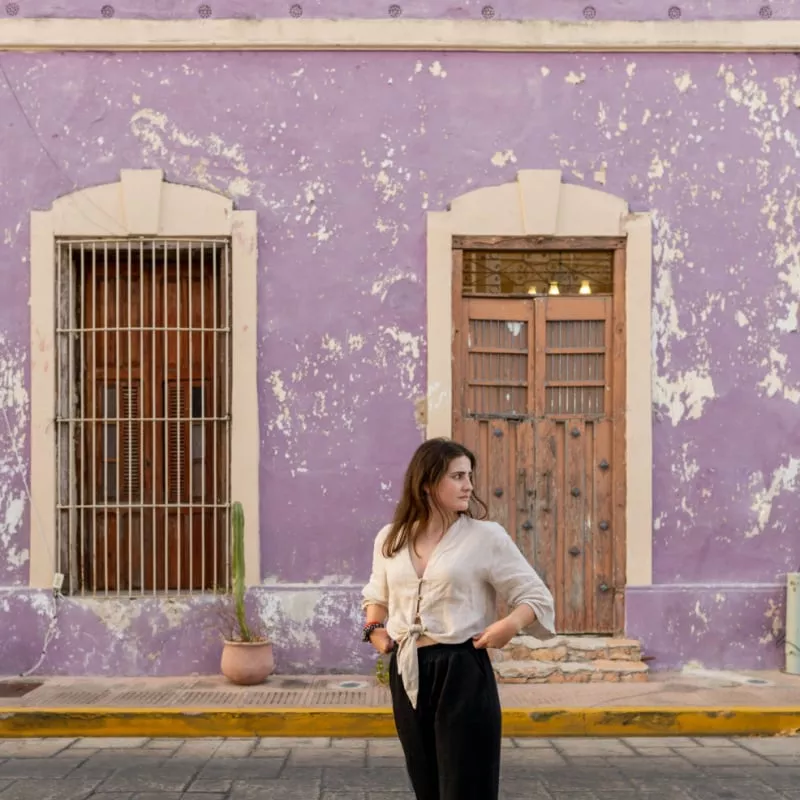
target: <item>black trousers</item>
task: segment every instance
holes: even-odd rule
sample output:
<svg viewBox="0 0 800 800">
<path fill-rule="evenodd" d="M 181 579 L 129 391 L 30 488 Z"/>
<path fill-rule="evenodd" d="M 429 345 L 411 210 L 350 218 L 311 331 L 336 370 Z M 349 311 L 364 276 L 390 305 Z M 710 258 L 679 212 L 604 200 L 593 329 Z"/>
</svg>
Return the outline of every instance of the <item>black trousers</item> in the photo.
<svg viewBox="0 0 800 800">
<path fill-rule="evenodd" d="M 497 685 L 487 651 L 475 649 L 471 640 L 459 645 L 429 645 L 418 649 L 420 678 L 417 710 L 412 707 L 397 671 L 395 655 L 390 660 L 390 684 L 395 722 L 410 778 L 417 800 L 498 800 L 501 747 L 501 712 Z"/>
</svg>

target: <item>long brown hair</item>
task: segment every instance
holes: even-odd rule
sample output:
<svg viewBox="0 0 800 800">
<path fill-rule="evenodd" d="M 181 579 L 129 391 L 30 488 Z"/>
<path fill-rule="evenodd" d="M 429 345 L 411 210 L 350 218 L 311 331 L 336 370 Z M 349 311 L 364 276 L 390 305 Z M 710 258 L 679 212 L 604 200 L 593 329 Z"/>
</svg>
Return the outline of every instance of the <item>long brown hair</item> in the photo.
<svg viewBox="0 0 800 800">
<path fill-rule="evenodd" d="M 434 514 L 438 514 L 445 526 L 446 514 L 436 503 L 433 490 L 446 474 L 450 464 L 456 458 L 467 457 L 474 472 L 476 461 L 474 454 L 461 444 L 445 438 L 433 438 L 420 445 L 412 457 L 405 474 L 402 496 L 396 508 L 391 526 L 382 548 L 383 555 L 388 558 L 393 556 L 410 542 L 414 549 L 420 532 L 426 529 Z M 480 519 L 486 516 L 486 505 L 472 492 L 469 509 L 461 513 L 474 518 L 473 505 L 480 509 Z"/>
</svg>

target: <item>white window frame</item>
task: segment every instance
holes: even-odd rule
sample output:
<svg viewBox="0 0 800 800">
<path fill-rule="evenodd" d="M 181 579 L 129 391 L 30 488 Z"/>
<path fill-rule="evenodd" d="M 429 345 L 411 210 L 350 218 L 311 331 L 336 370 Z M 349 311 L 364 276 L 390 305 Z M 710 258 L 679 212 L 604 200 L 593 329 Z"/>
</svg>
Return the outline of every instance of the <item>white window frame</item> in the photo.
<svg viewBox="0 0 800 800">
<path fill-rule="evenodd" d="M 109 237 L 156 238 L 229 238 L 231 242 L 231 306 L 232 324 L 230 464 L 230 500 L 242 502 L 245 513 L 246 584 L 260 584 L 259 489 L 260 432 L 257 384 L 257 224 L 255 211 L 236 211 L 230 198 L 205 189 L 165 182 L 162 170 L 121 170 L 119 182 L 79 190 L 57 199 L 48 211 L 31 211 L 30 303 L 31 335 L 31 504 L 38 535 L 31 535 L 29 585 L 33 588 L 51 588 L 56 570 L 57 535 L 56 518 L 56 292 L 56 240 L 71 237 L 88 239 Z"/>
<path fill-rule="evenodd" d="M 650 213 L 631 213 L 625 200 L 604 191 L 563 183 L 561 170 L 520 170 L 514 182 L 477 189 L 454 199 L 447 211 L 427 213 L 427 377 L 426 436 L 451 436 L 453 411 L 452 404 L 452 240 L 454 236 L 626 237 L 626 466 L 626 587 L 652 585 L 652 386 L 651 315 L 652 223 Z"/>
</svg>

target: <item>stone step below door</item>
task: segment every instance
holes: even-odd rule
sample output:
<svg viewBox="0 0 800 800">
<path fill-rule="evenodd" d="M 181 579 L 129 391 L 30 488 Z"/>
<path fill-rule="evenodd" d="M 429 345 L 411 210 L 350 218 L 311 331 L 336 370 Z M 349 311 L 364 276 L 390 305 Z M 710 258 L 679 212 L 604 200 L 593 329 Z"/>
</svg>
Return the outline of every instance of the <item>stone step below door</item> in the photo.
<svg viewBox="0 0 800 800">
<path fill-rule="evenodd" d="M 641 659 L 641 644 L 635 640 L 619 638 L 584 636 L 558 636 L 548 640 L 539 640 L 532 637 L 516 637 L 502 650 L 493 650 L 490 654 L 498 681 L 504 683 L 621 682 L 647 682 L 649 668 Z"/>
</svg>

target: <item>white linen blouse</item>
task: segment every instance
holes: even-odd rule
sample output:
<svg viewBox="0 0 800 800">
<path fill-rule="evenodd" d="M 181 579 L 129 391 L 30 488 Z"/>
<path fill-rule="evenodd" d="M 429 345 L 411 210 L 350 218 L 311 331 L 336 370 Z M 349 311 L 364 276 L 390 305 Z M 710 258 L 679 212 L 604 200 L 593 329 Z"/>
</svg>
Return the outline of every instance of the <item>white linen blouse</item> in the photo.
<svg viewBox="0 0 800 800">
<path fill-rule="evenodd" d="M 554 604 L 552 594 L 503 527 L 495 522 L 477 520 L 462 514 L 446 532 L 431 554 L 421 580 L 417 575 L 408 546 L 387 559 L 382 553 L 382 546 L 391 527 L 387 524 L 375 537 L 371 577 L 362 591 L 362 608 L 375 604 L 388 608 L 386 631 L 397 644 L 397 668 L 412 706 L 416 709 L 419 686 L 419 671 L 416 642 L 422 634 L 439 644 L 460 644 L 481 633 L 497 619 L 497 595 L 501 596 L 512 609 L 525 602 L 536 613 L 536 621 L 524 631 L 539 638 L 555 635 Z"/>
</svg>

